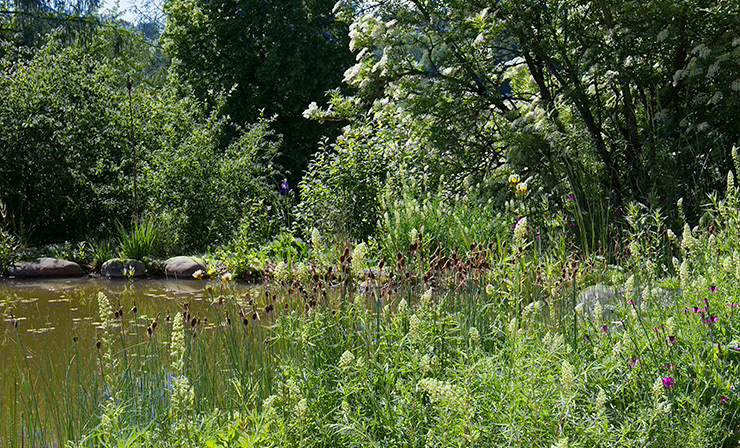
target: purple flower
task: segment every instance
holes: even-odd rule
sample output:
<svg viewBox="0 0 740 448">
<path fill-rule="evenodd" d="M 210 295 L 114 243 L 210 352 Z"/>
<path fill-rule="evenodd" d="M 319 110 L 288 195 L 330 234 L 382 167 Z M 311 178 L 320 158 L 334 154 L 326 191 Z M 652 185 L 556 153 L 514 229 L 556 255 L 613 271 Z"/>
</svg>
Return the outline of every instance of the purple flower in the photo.
<svg viewBox="0 0 740 448">
<path fill-rule="evenodd" d="M 630 366 L 631 367 L 635 367 L 635 366 L 639 359 L 638 357 L 634 357 L 629 360 Z"/>
<path fill-rule="evenodd" d="M 715 292 L 717 288 L 716 285 L 712 285 L 708 287 L 713 294 Z"/>
<path fill-rule="evenodd" d="M 280 186 L 280 193 L 284 195 L 287 195 L 289 192 L 289 186 L 287 180 L 288 179 L 284 180 Z"/>
<path fill-rule="evenodd" d="M 674 378 L 670 377 L 667 377 L 663 378 L 663 383 L 666 388 L 669 388 L 674 385 Z"/>
<path fill-rule="evenodd" d="M 677 338 L 674 336 L 668 336 L 667 338 L 669 343 L 672 344 L 674 344 L 676 342 Z"/>
<path fill-rule="evenodd" d="M 722 403 L 727 403 L 729 401 L 728 397 L 724 396 L 723 396 L 719 398 Z"/>
<path fill-rule="evenodd" d="M 602 331 L 606 333 L 608 332 L 608 327 L 609 329 L 608 325 L 603 325 L 601 328 Z"/>
</svg>

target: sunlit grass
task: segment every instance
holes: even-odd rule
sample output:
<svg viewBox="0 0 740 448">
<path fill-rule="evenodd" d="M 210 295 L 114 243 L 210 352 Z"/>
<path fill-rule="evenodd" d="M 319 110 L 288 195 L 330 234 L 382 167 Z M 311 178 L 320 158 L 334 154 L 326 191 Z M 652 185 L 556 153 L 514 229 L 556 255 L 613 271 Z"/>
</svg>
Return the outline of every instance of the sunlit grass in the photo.
<svg viewBox="0 0 740 448">
<path fill-rule="evenodd" d="M 632 228 L 620 266 L 608 264 L 604 257 L 544 250 L 535 244 L 533 232 L 501 234 L 495 244 L 473 243 L 459 250 L 435 250 L 434 239 L 420 245 L 415 237 L 397 247 L 394 260 L 372 259 L 366 246 L 346 247 L 338 257 L 269 264 L 266 284 L 240 296 L 227 280 L 221 288 L 208 288 L 206 309 L 194 312 L 187 303 L 175 304 L 170 314 L 145 318 L 113 305 L 97 317 L 105 324 L 66 347 L 47 347 L 67 352 L 64 366 L 29 354 L 21 339 L 10 332 L 6 343 L 16 345 L 15 368 L 1 372 L 4 381 L 15 385 L 0 404 L 1 434 L 7 446 L 52 446 L 68 439 L 72 446 L 383 446 L 735 446 L 739 441 L 738 389 L 734 381 L 740 373 L 739 310 L 740 247 L 734 194 L 723 200 L 714 200 L 701 226 L 677 236 L 666 231 L 657 215 L 634 209 L 629 213 Z M 585 301 L 583 290 L 601 282 L 607 300 Z M 66 379 L 52 385 L 45 377 Z"/>
</svg>

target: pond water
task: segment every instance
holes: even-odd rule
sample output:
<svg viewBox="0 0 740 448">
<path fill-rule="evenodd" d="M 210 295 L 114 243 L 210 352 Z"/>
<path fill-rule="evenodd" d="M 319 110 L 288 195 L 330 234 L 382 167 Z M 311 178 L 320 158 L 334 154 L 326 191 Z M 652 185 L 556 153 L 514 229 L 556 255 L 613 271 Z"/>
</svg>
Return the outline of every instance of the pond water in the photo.
<svg viewBox="0 0 740 448">
<path fill-rule="evenodd" d="M 181 309 L 186 303 L 194 310 L 201 310 L 224 291 L 225 286 L 216 282 L 184 280 L 152 279 L 142 279 L 131 282 L 120 280 L 109 280 L 97 278 L 81 278 L 77 279 L 32 280 L 12 280 L 0 281 L 0 314 L 3 324 L 0 328 L 0 341 L 6 340 L 8 331 L 16 331 L 20 338 L 27 341 L 40 337 L 56 341 L 87 325 L 95 326 L 98 320 L 97 301 L 98 292 L 105 293 L 114 309 L 122 311 L 122 317 L 146 321 L 158 317 L 165 318 Z M 232 283 L 228 285 L 228 293 L 246 297 L 254 287 L 246 284 Z"/>
<path fill-rule="evenodd" d="M 202 330 L 214 329 L 219 316 L 212 316 L 218 307 L 211 306 L 222 296 L 235 296 L 240 302 L 258 291 L 254 286 L 236 283 L 223 284 L 216 282 L 187 280 L 143 279 L 133 281 L 81 278 L 77 279 L 32 280 L 0 280 L 0 413 L 12 406 L 15 399 L 24 393 L 24 381 L 34 383 L 64 381 L 69 373 L 64 370 L 75 357 L 82 359 L 82 365 L 89 369 L 96 369 L 95 345 L 100 336 L 101 321 L 98 309 L 97 293 L 102 292 L 107 296 L 114 310 L 121 313 L 114 318 L 114 331 L 134 341 L 145 341 L 154 321 L 165 327 L 178 311 L 186 309 L 195 318 L 202 319 Z"/>
</svg>

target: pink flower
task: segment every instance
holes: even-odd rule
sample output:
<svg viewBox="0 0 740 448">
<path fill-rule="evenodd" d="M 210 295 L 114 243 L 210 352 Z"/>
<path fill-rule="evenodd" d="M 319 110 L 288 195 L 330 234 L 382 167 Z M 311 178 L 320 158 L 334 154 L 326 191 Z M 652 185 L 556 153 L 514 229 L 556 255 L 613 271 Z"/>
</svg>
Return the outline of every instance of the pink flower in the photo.
<svg viewBox="0 0 740 448">
<path fill-rule="evenodd" d="M 663 383 L 666 388 L 669 388 L 674 385 L 674 378 L 670 377 L 666 377 L 663 379 Z"/>
</svg>

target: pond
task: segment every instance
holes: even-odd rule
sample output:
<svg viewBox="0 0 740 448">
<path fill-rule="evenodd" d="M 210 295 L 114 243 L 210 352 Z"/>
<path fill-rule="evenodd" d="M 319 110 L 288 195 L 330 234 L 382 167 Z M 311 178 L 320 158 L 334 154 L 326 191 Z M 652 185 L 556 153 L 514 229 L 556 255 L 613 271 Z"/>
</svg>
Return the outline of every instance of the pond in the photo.
<svg viewBox="0 0 740 448">
<path fill-rule="evenodd" d="M 247 303 L 252 295 L 259 293 L 260 289 L 246 284 L 188 280 L 140 279 L 131 282 L 123 280 L 117 281 L 90 277 L 77 279 L 31 280 L 0 280 L 0 412 L 0 423 L 14 412 L 14 406 L 48 412 L 48 402 L 63 398 L 42 397 L 55 389 L 55 384 L 68 384 L 75 380 L 73 370 L 81 370 L 80 377 L 95 377 L 101 364 L 95 346 L 101 338 L 102 326 L 97 299 L 100 292 L 106 295 L 115 313 L 112 320 L 113 331 L 130 347 L 143 346 L 153 339 L 158 339 L 159 345 L 168 343 L 167 328 L 177 312 L 189 313 L 193 320 L 197 319 L 199 331 L 206 332 L 217 327 L 225 311 L 216 306 L 221 297 L 235 297 L 237 302 Z M 36 403 L 18 403 L 24 400 L 37 400 Z M 152 329 L 157 333 L 151 337 Z"/>
</svg>

